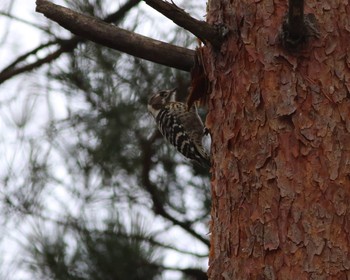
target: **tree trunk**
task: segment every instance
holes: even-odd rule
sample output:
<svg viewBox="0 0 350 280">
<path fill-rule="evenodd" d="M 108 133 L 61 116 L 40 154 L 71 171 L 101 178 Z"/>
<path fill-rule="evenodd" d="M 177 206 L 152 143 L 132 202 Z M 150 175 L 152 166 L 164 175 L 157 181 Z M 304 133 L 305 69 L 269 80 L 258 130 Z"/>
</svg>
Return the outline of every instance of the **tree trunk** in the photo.
<svg viewBox="0 0 350 280">
<path fill-rule="evenodd" d="M 259 1 L 251 0 L 237 1 L 213 0 L 208 2 L 208 23 L 222 23 L 233 30 L 219 52 L 207 47 L 204 52 L 204 58 L 211 89 L 209 100 L 209 112 L 206 123 L 212 134 L 212 154 L 213 160 L 211 245 L 209 279 L 350 279 L 350 100 L 350 6 L 347 1 L 311 1 L 305 4 L 305 12 L 314 14 L 318 22 L 320 35 L 318 39 L 310 39 L 307 45 L 297 52 L 288 51 L 283 48 L 279 40 L 282 24 L 288 9 L 287 1 Z"/>
</svg>

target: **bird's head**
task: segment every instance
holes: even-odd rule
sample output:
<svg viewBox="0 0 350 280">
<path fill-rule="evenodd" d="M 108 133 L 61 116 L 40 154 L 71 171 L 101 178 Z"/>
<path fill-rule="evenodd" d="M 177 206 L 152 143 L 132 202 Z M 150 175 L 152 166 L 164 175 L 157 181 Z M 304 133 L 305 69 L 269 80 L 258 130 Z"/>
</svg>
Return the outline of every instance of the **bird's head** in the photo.
<svg viewBox="0 0 350 280">
<path fill-rule="evenodd" d="M 176 88 L 169 90 L 162 90 L 158 92 L 153 94 L 150 98 L 148 102 L 148 110 L 155 116 L 159 111 L 162 108 L 167 104 L 170 102 L 175 102 L 176 100 Z"/>
</svg>

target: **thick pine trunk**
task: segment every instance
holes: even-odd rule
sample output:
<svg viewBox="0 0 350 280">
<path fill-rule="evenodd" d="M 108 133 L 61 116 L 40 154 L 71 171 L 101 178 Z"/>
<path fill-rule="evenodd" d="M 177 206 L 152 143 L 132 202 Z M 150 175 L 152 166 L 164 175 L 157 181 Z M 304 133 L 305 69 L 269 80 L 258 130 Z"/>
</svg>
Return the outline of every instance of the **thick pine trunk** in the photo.
<svg viewBox="0 0 350 280">
<path fill-rule="evenodd" d="M 350 65 L 350 4 L 346 1 L 306 1 L 305 12 L 314 14 L 319 24 L 320 39 L 311 39 L 307 47 L 297 54 L 285 51 L 278 41 L 288 1 L 261 1 L 249 0 L 239 1 L 213 0 L 208 2 L 208 22 L 213 23 L 222 23 L 237 30 L 229 34 L 219 53 L 209 48 L 203 51 L 211 89 L 208 114 L 206 123 L 212 134 L 212 154 L 213 160 L 211 245 L 209 279 L 350 279 Z"/>
</svg>

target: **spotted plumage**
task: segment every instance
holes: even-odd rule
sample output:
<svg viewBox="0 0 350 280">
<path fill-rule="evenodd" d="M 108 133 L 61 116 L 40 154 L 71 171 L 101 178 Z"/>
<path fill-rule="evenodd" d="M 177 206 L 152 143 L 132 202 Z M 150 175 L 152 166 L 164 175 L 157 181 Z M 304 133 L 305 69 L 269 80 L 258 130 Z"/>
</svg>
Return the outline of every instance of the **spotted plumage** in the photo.
<svg viewBox="0 0 350 280">
<path fill-rule="evenodd" d="M 176 102 L 176 89 L 168 90 L 161 91 L 152 95 L 148 103 L 148 109 L 149 111 L 155 119 L 159 129 L 163 136 L 181 153 L 186 157 L 205 167 L 210 166 L 210 159 L 202 144 L 203 134 L 204 136 L 204 126 L 197 112 L 196 106 L 193 105 L 189 110 L 186 104 L 181 102 Z"/>
</svg>

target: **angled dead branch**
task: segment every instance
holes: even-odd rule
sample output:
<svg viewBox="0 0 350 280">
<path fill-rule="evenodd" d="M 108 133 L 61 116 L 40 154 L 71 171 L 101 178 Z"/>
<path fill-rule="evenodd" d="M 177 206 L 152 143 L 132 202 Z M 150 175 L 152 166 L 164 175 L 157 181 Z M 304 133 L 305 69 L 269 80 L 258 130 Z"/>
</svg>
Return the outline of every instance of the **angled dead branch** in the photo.
<svg viewBox="0 0 350 280">
<path fill-rule="evenodd" d="M 140 0 L 129 0 L 114 13 L 111 14 L 104 19 L 105 22 L 110 23 L 114 23 L 119 21 L 124 17 L 126 13 L 140 2 L 142 1 Z"/>
<path fill-rule="evenodd" d="M 170 19 L 179 26 L 187 30 L 199 38 L 202 42 L 206 43 L 208 42 L 218 49 L 221 45 L 223 38 L 218 30 L 213 26 L 204 21 L 200 21 L 192 17 L 182 9 L 174 4 L 160 0 L 144 0 L 147 4 L 165 16 Z"/>
<path fill-rule="evenodd" d="M 190 71 L 194 61 L 194 51 L 192 50 L 172 45 L 137 34 L 117 27 L 90 16 L 81 14 L 68 9 L 45 0 L 36 0 L 37 7 L 36 10 L 52 20 L 56 22 L 73 33 L 84 38 L 122 52 L 144 59 L 160 64 L 186 71 Z"/>
<path fill-rule="evenodd" d="M 283 26 L 283 43 L 287 49 L 295 49 L 303 43 L 305 42 L 306 36 L 304 21 L 304 0 L 289 0 L 288 12 L 287 19 Z"/>
<path fill-rule="evenodd" d="M 304 0 L 289 0 L 288 14 L 283 24 L 282 33 L 282 42 L 285 47 L 290 50 L 297 50 L 306 42 L 309 37 L 319 37 L 318 28 L 317 22 L 315 16 L 311 14 L 304 15 Z"/>
<path fill-rule="evenodd" d="M 59 48 L 49 54 L 43 58 L 36 60 L 35 62 L 24 65 L 25 66 L 15 67 L 19 63 L 23 61 L 23 60 L 33 54 L 34 55 L 41 49 L 49 45 L 53 45 L 50 43 L 44 44 L 25 54 L 16 59 L 16 60 L 0 72 L 0 84 L 13 77 L 20 74 L 31 71 L 45 64 L 47 64 L 58 58 L 62 54 L 70 51 L 74 49 L 79 42 L 76 37 L 69 40 L 58 40 L 61 42 Z"/>
<path fill-rule="evenodd" d="M 289 0 L 288 17 L 288 23 L 289 35 L 290 39 L 296 42 L 300 40 L 305 36 L 304 19 L 304 0 Z"/>
<path fill-rule="evenodd" d="M 7 66 L 1 71 L 0 75 L 1 77 L 1 73 L 4 72 L 8 71 L 12 69 L 18 64 L 26 60 L 29 56 L 34 55 L 35 55 L 40 51 L 43 49 L 48 48 L 46 47 L 51 46 L 57 44 L 57 41 L 50 41 L 46 43 L 44 43 L 22 55 L 18 57 L 11 63 Z"/>
</svg>

